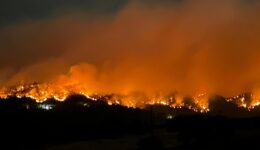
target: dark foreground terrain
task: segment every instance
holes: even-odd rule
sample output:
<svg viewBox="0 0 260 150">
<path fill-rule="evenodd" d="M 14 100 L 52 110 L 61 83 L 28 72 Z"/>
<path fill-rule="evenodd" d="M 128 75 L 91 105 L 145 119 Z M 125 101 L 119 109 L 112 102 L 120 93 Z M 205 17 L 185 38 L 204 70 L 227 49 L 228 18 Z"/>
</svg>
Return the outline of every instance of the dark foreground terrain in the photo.
<svg viewBox="0 0 260 150">
<path fill-rule="evenodd" d="M 260 131 L 260 117 L 257 117 L 257 109 L 252 112 L 233 108 L 233 105 L 228 107 L 230 104 L 222 104 L 223 101 L 218 104 L 214 104 L 213 111 L 207 114 L 203 114 L 195 113 L 187 109 L 174 110 L 164 106 L 149 106 L 145 109 L 132 109 L 116 105 L 110 106 L 101 101 L 97 102 L 92 101 L 80 96 L 74 96 L 63 102 L 59 102 L 51 100 L 44 103 L 38 104 L 29 99 L 22 99 L 12 98 L 0 101 L 0 120 L 1 118 L 0 130 L 1 134 L 0 149 L 50 149 L 54 150 L 69 149 L 73 150 L 78 149 L 84 149 L 88 150 L 97 149 L 130 149 L 143 150 L 162 149 L 171 150 L 194 149 L 260 149 L 259 143 Z M 221 110 L 218 106 L 224 105 L 228 108 Z M 229 115 L 236 114 L 236 117 Z"/>
</svg>

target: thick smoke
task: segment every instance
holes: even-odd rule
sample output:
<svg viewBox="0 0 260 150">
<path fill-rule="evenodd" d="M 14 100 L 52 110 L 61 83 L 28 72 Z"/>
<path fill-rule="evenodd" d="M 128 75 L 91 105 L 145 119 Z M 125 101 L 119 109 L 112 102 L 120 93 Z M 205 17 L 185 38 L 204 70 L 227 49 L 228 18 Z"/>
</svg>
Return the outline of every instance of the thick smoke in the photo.
<svg viewBox="0 0 260 150">
<path fill-rule="evenodd" d="M 259 88 L 260 74 L 260 19 L 259 2 L 255 1 L 229 0 L 187 0 L 162 3 L 158 1 L 152 2 L 133 0 L 126 6 L 115 13 L 107 15 L 97 14 L 87 14 L 83 12 L 72 12 L 60 13 L 48 19 L 40 20 L 29 20 L 8 26 L 0 30 L 0 84 L 5 87 L 19 83 L 36 82 L 48 82 L 58 84 L 79 84 L 88 88 L 90 92 L 105 93 L 117 93 L 126 94 L 137 91 L 148 94 L 168 94 L 176 91 L 190 95 L 206 92 L 211 94 L 215 93 L 227 96 L 234 95 L 253 90 Z"/>
</svg>

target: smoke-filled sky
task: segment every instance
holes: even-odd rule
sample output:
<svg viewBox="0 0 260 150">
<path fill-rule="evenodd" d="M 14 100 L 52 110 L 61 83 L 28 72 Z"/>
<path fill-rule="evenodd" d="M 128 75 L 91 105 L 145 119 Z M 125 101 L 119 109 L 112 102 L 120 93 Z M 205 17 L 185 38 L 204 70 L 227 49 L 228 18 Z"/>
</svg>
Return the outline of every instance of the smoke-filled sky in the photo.
<svg viewBox="0 0 260 150">
<path fill-rule="evenodd" d="M 48 82 L 60 84 L 83 84 L 93 92 L 107 92 L 126 93 L 137 91 L 148 93 L 169 93 L 177 91 L 187 94 L 191 94 L 203 92 L 219 94 L 229 96 L 238 94 L 260 88 L 260 1 L 256 0 L 85 0 L 3 0 L 0 6 L 0 86 L 7 86 L 29 82 Z"/>
</svg>

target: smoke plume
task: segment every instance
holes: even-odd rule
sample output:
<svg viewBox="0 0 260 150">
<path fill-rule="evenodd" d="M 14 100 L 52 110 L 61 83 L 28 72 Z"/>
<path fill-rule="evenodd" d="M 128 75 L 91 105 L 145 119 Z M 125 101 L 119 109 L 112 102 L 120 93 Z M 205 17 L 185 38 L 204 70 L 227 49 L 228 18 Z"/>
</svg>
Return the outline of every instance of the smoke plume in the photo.
<svg viewBox="0 0 260 150">
<path fill-rule="evenodd" d="M 62 11 L 48 18 L 26 20 L 14 23 L 4 27 L 0 31 L 0 86 L 11 86 L 20 83 L 29 83 L 33 82 L 48 83 L 59 85 L 81 85 L 91 93 L 112 93 L 129 94 L 133 92 L 140 92 L 150 95 L 160 94 L 165 95 L 176 91 L 187 95 L 192 95 L 200 93 L 219 94 L 225 96 L 231 96 L 258 89 L 260 80 L 260 17 L 260 6 L 258 1 L 234 0 L 201 0 L 165 1 L 161 2 L 157 1 L 132 0 L 124 7 L 111 14 L 93 13 L 88 13 L 81 11 Z"/>
</svg>

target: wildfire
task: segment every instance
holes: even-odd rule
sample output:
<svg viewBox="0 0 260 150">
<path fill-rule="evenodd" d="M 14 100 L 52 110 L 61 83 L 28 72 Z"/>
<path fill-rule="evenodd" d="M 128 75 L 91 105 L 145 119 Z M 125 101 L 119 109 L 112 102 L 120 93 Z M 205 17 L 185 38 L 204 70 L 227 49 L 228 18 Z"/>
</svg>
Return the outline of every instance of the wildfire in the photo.
<svg viewBox="0 0 260 150">
<path fill-rule="evenodd" d="M 147 105 L 162 105 L 171 107 L 176 109 L 179 108 L 187 108 L 197 112 L 205 113 L 210 111 L 208 104 L 209 95 L 206 93 L 200 93 L 195 96 L 191 97 L 192 102 L 185 102 L 185 97 L 180 94 L 176 94 L 169 96 L 165 96 L 159 95 L 161 96 L 148 97 L 141 95 L 136 94 L 134 95 L 130 95 L 110 94 L 104 95 L 106 94 L 89 93 L 84 86 L 78 85 L 72 85 L 60 86 L 53 84 L 44 84 L 34 83 L 30 84 L 22 84 L 8 88 L 3 86 L 0 90 L 0 99 L 7 99 L 10 97 L 25 98 L 30 98 L 40 103 L 48 100 L 49 99 L 54 99 L 58 101 L 65 101 L 70 95 L 79 94 L 85 96 L 85 97 L 94 101 L 101 100 L 105 101 L 109 105 L 121 105 L 133 108 L 141 108 Z M 260 98 L 256 93 L 250 94 L 243 94 L 229 98 L 225 98 L 227 102 L 232 102 L 236 103 L 240 107 L 245 108 L 249 110 L 256 108 L 255 107 L 260 105 Z"/>
<path fill-rule="evenodd" d="M 38 102 L 43 102 L 49 99 L 53 99 L 52 98 L 58 101 L 63 101 L 69 96 L 75 94 L 79 94 L 84 95 L 89 98 L 90 98 L 87 94 L 86 90 L 82 87 L 74 85 L 63 86 L 59 86 L 51 84 L 43 84 L 34 83 L 30 84 L 25 84 L 12 87 L 8 88 L 2 88 L 0 91 L 0 98 L 2 99 L 6 99 L 9 97 L 16 97 L 21 98 L 25 97 L 30 98 L 37 101 Z"/>
</svg>

